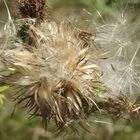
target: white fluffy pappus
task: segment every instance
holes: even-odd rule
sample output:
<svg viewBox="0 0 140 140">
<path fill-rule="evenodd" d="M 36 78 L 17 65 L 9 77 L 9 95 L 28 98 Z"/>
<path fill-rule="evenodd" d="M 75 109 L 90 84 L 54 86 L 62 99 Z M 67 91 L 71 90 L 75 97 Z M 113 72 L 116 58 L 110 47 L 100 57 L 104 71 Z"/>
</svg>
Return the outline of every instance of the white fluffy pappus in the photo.
<svg viewBox="0 0 140 140">
<path fill-rule="evenodd" d="M 139 88 L 140 90 L 140 62 L 139 64 L 140 57 L 139 52 L 140 54 L 140 42 L 136 35 L 140 27 L 140 23 L 130 23 L 128 22 L 126 17 L 122 16 L 118 16 L 120 17 L 115 21 L 117 22 L 108 23 L 101 26 L 97 27 L 97 32 L 95 41 L 101 48 L 101 50 L 99 56 L 101 59 L 101 68 L 103 72 L 103 81 L 112 91 L 113 96 L 123 96 L 123 95 L 127 96 L 136 97 L 140 95 Z"/>
</svg>

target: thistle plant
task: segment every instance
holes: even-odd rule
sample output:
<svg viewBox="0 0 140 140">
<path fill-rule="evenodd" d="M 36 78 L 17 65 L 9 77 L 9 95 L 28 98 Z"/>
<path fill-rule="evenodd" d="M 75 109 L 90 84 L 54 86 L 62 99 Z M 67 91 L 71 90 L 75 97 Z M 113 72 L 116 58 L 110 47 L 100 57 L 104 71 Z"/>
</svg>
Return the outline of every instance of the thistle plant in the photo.
<svg viewBox="0 0 140 140">
<path fill-rule="evenodd" d="M 135 95 L 139 96 L 140 80 L 139 61 L 139 41 L 134 37 L 135 31 L 128 33 L 132 29 L 130 25 L 127 25 L 126 18 L 122 17 L 114 23 L 105 24 L 97 27 L 95 32 L 88 32 L 79 28 L 74 26 L 69 20 L 65 20 L 59 23 L 47 19 L 45 0 L 18 0 L 18 7 L 20 15 L 20 18 L 13 21 L 10 15 L 10 13 L 7 6 L 9 18 L 7 23 L 5 26 L 5 31 L 14 31 L 13 36 L 8 36 L 4 45 L 1 46 L 0 55 L 0 86 L 9 86 L 2 92 L 12 94 L 15 99 L 16 106 L 27 108 L 30 115 L 41 117 L 47 124 L 50 120 L 54 120 L 59 128 L 63 128 L 74 121 L 88 118 L 97 111 L 101 111 L 100 108 L 115 116 L 123 116 L 123 113 L 129 114 L 130 113 L 136 113 L 139 109 L 136 103 L 133 102 L 130 95 Z M 139 23 L 135 28 L 137 30 L 139 27 Z"/>
<path fill-rule="evenodd" d="M 42 117 L 43 120 L 47 122 L 52 119 L 56 121 L 56 125 L 62 127 L 72 120 L 83 119 L 87 118 L 92 112 L 93 108 L 98 108 L 94 100 L 93 94 L 94 90 L 92 87 L 94 82 L 99 82 L 101 72 L 98 64 L 95 60 L 94 56 L 91 55 L 89 48 L 95 37 L 94 34 L 83 31 L 75 27 L 68 21 L 61 22 L 59 26 L 54 22 L 48 22 L 44 20 L 39 26 L 40 27 L 36 26 L 36 20 L 44 18 L 39 16 L 43 16 L 41 10 L 41 15 L 38 5 L 45 4 L 44 1 L 38 1 L 35 0 L 31 1 L 22 1 L 19 7 L 20 12 L 22 17 L 27 19 L 21 19 L 21 23 L 23 21 L 22 27 L 24 27 L 29 30 L 24 30 L 25 35 L 27 40 L 31 39 L 33 41 L 29 42 L 22 39 L 22 34 L 19 34 L 19 30 L 21 33 L 21 28 L 16 25 L 17 34 L 15 36 L 17 43 L 13 43 L 14 47 L 10 49 L 6 46 L 2 51 L 0 61 L 2 64 L 2 70 L 6 72 L 3 75 L 1 72 L 0 83 L 1 86 L 5 86 L 5 85 L 10 87 L 8 91 L 9 93 L 14 94 L 16 105 L 20 105 L 28 109 L 30 114 L 33 115 Z M 34 14 L 34 9 L 36 10 Z"/>
</svg>

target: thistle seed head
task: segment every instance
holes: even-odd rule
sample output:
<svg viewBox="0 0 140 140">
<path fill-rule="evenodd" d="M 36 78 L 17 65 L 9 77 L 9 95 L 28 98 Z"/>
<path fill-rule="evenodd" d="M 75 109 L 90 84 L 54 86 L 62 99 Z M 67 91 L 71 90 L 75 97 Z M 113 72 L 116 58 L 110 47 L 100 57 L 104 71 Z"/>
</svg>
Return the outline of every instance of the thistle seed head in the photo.
<svg viewBox="0 0 140 140">
<path fill-rule="evenodd" d="M 59 26 L 54 22 L 47 23 L 42 24 L 40 29 L 36 28 L 35 26 L 31 25 L 30 32 L 31 36 L 34 37 L 34 45 L 30 46 L 23 46 L 21 42 L 16 49 L 9 50 L 5 50 L 1 56 L 0 60 L 4 67 L 5 71 L 9 71 L 7 75 L 1 75 L 0 80 L 0 84 L 4 85 L 8 85 L 12 87 L 10 92 L 14 92 L 16 97 L 15 99 L 17 105 L 19 104 L 29 109 L 30 114 L 42 117 L 44 120 L 48 121 L 51 119 L 55 120 L 57 125 L 61 127 L 65 126 L 69 121 L 87 117 L 91 114 L 93 109 L 96 105 L 93 98 L 93 94 L 94 90 L 92 87 L 94 81 L 100 81 L 100 70 L 97 63 L 95 63 L 94 55 L 91 55 L 90 49 L 88 45 L 85 47 L 85 40 L 81 40 L 77 35 L 77 31 L 70 23 L 62 22 Z M 88 43 L 87 39 L 86 43 Z"/>
</svg>

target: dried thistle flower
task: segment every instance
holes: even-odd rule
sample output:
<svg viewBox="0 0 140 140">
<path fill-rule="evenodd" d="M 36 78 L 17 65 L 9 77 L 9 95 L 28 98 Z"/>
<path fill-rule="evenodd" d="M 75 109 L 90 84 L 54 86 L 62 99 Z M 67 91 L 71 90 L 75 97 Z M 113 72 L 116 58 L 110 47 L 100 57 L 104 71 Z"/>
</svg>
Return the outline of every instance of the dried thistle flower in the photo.
<svg viewBox="0 0 140 140">
<path fill-rule="evenodd" d="M 38 24 L 42 22 L 44 19 L 45 21 L 46 15 L 47 17 L 46 10 L 46 5 L 45 0 L 18 0 L 18 5 L 19 13 L 22 19 L 26 19 L 26 23 L 22 23 L 20 26 L 20 27 L 17 32 L 17 35 L 21 38 L 24 43 L 29 43 L 27 44 L 31 45 L 33 41 L 32 40 L 29 34 L 28 34 L 30 27 L 30 23 L 27 23 L 34 20 L 33 24 L 37 25 Z"/>
<path fill-rule="evenodd" d="M 92 56 L 88 45 L 85 46 L 85 41 L 78 37 L 77 30 L 68 22 L 62 22 L 59 26 L 54 22 L 46 22 L 41 25 L 40 29 L 30 24 L 30 34 L 34 41 L 31 47 L 27 43 L 27 47 L 19 43 L 15 49 L 9 50 L 4 50 L 0 57 L 0 60 L 3 65 L 3 69 L 9 74 L 1 74 L 0 81 L 0 85 L 7 85 L 11 86 L 10 92 L 16 93 L 16 104 L 19 104 L 29 109 L 30 114 L 42 117 L 42 118 L 48 122 L 50 119 L 54 119 L 59 127 L 63 127 L 70 121 L 88 117 L 92 113 L 93 107 L 97 107 L 97 106 L 93 98 L 93 94 L 94 90 L 92 87 L 94 81 L 100 81 L 100 70 L 97 63 L 95 63 L 94 55 Z M 91 42 L 95 35 L 90 34 L 91 38 L 92 39 L 86 40 L 86 43 Z"/>
<path fill-rule="evenodd" d="M 45 5 L 46 7 L 45 2 L 45 0 L 18 0 L 19 6 L 18 6 L 20 14 L 22 17 L 23 18 L 34 18 L 38 20 L 43 20 L 45 18 L 46 12 Z"/>
<path fill-rule="evenodd" d="M 98 103 L 98 104 L 103 110 L 107 112 L 107 114 L 112 115 L 112 118 L 115 120 L 129 121 L 133 119 L 138 118 L 139 114 L 138 110 L 137 109 L 138 104 L 136 103 L 140 100 L 138 98 L 135 103 L 134 101 L 133 103 L 132 99 L 126 96 L 118 96 L 120 97 L 115 98 L 117 97 L 113 97 L 105 98 L 107 99 L 103 101 Z"/>
</svg>

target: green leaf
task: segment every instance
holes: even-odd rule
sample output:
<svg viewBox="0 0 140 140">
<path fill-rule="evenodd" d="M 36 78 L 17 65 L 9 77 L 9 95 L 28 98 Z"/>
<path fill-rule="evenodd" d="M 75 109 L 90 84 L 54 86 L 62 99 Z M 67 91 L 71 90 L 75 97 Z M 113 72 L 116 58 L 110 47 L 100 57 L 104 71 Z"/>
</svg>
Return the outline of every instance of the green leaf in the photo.
<svg viewBox="0 0 140 140">
<path fill-rule="evenodd" d="M 5 90 L 9 89 L 9 86 L 1 86 L 0 89 L 0 105 L 3 105 L 5 97 L 3 93 L 4 93 Z"/>
<path fill-rule="evenodd" d="M 0 105 L 3 105 L 5 97 L 3 94 L 0 94 Z"/>
<path fill-rule="evenodd" d="M 10 87 L 8 86 L 1 86 L 0 89 L 0 93 L 1 93 L 8 89 Z"/>
</svg>

